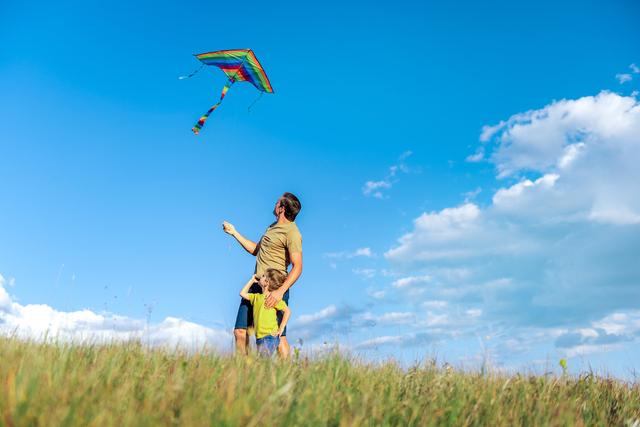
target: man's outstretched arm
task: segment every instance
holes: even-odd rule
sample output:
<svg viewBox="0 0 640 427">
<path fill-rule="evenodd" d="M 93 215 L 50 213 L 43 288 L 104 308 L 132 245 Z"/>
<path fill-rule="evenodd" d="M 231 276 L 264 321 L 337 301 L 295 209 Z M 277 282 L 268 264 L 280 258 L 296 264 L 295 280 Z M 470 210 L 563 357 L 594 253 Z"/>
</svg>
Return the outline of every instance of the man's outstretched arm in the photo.
<svg viewBox="0 0 640 427">
<path fill-rule="evenodd" d="M 292 267 L 283 284 L 278 290 L 272 292 L 265 300 L 265 306 L 268 308 L 272 308 L 282 299 L 284 294 L 297 280 L 301 275 L 303 266 L 302 257 L 302 252 L 289 253 Z"/>
<path fill-rule="evenodd" d="M 238 242 L 246 251 L 255 256 L 257 253 L 258 245 L 254 242 L 246 238 L 239 233 L 231 223 L 223 221 L 223 231 L 228 234 L 234 237 Z"/>
</svg>

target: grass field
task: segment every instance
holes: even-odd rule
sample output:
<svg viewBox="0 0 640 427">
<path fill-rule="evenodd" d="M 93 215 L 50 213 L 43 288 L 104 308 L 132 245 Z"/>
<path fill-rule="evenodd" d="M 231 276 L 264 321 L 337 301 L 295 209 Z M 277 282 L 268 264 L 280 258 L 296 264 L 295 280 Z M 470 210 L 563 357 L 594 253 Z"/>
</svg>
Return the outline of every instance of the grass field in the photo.
<svg viewBox="0 0 640 427">
<path fill-rule="evenodd" d="M 262 426 L 441 425 L 615 425 L 640 426 L 640 383 L 631 384 L 587 374 L 577 377 L 529 376 L 470 373 L 440 368 L 429 363 L 404 370 L 392 363 L 369 365 L 337 354 L 315 359 L 301 358 L 290 363 L 251 358 L 237 358 L 205 352 L 193 354 L 148 349 L 138 344 L 88 345 L 42 344 L 0 337 L 0 424 L 8 426 L 60 426 L 113 425 L 153 426 L 162 425 Z"/>
</svg>

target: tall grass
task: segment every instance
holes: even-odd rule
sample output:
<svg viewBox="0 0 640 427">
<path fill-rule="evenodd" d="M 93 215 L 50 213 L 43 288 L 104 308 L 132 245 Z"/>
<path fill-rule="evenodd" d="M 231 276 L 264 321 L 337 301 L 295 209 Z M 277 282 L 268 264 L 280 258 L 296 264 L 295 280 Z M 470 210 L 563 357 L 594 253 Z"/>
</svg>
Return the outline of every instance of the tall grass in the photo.
<svg viewBox="0 0 640 427">
<path fill-rule="evenodd" d="M 0 424 L 8 426 L 53 425 L 69 426 L 126 425 L 143 426 L 174 425 L 251 426 L 308 425 L 312 426 L 393 425 L 425 426 L 432 425 L 631 425 L 640 418 L 640 383 L 630 384 L 586 374 L 579 377 L 509 376 L 464 372 L 439 368 L 430 364 L 405 370 L 392 363 L 368 365 L 337 354 L 312 360 L 305 358 L 286 363 L 262 359 L 222 356 L 206 352 L 191 354 L 150 349 L 138 344 L 89 345 L 41 344 L 0 337 Z"/>
</svg>

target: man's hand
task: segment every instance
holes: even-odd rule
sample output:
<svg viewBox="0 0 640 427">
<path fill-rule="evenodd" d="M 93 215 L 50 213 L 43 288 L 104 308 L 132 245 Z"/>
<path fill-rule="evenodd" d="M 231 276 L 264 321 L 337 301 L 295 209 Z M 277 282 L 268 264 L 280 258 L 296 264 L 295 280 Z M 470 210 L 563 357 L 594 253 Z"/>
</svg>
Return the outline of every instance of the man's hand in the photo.
<svg viewBox="0 0 640 427">
<path fill-rule="evenodd" d="M 236 232 L 234 225 L 226 221 L 223 221 L 222 225 L 223 229 L 224 232 L 230 235 L 234 235 Z"/>
<path fill-rule="evenodd" d="M 266 298 L 265 303 L 265 307 L 267 308 L 271 308 L 275 307 L 276 304 L 282 300 L 284 292 L 280 290 L 276 290 L 276 291 L 271 292 L 269 296 Z"/>
</svg>

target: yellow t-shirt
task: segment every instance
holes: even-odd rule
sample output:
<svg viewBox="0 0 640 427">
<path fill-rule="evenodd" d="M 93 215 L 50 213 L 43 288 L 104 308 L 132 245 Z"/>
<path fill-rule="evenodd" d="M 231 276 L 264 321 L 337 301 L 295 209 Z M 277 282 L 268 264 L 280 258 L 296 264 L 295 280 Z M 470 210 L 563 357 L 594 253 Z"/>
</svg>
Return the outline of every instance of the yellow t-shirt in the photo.
<svg viewBox="0 0 640 427">
<path fill-rule="evenodd" d="M 302 236 L 295 222 L 281 223 L 276 222 L 269 226 L 260 240 L 258 244 L 258 251 L 256 255 L 256 262 L 255 273 L 259 276 L 263 274 L 266 269 L 271 268 L 277 269 L 286 274 L 290 261 L 290 253 L 302 252 Z"/>
<path fill-rule="evenodd" d="M 283 311 L 287 306 L 285 302 L 281 300 L 276 304 L 274 308 L 269 309 L 264 306 L 265 298 L 265 294 L 249 293 L 249 300 L 252 304 L 253 316 L 253 320 L 255 332 L 258 339 L 268 335 L 276 335 L 278 331 L 278 326 L 276 310 Z"/>
</svg>

